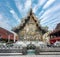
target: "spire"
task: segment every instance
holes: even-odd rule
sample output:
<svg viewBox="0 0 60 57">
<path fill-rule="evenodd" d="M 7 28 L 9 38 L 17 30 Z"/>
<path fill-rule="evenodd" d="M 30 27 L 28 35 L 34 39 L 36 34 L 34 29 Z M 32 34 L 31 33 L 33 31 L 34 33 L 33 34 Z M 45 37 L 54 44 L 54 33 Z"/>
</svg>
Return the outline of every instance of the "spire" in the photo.
<svg viewBox="0 0 60 57">
<path fill-rule="evenodd" d="M 32 15 L 32 8 L 30 8 L 30 15 Z"/>
<path fill-rule="evenodd" d="M 30 15 L 32 15 L 32 2 L 31 4 L 30 11 Z"/>
</svg>

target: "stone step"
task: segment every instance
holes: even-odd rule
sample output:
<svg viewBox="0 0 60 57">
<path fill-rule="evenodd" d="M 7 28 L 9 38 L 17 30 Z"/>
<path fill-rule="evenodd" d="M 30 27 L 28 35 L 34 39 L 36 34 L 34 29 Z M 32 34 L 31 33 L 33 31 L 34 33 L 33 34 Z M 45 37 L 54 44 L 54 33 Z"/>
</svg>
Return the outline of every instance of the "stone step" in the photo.
<svg viewBox="0 0 60 57">
<path fill-rule="evenodd" d="M 18 56 L 22 55 L 22 53 L 0 53 L 0 56 Z M 39 56 L 40 55 L 60 55 L 60 52 L 40 52 Z M 32 55 L 36 55 L 34 54 L 29 54 Z M 27 55 L 29 55 L 28 53 Z"/>
<path fill-rule="evenodd" d="M 60 55 L 60 52 L 40 52 L 40 55 Z"/>
<path fill-rule="evenodd" d="M 18 56 L 22 55 L 22 53 L 0 53 L 0 56 Z"/>
</svg>

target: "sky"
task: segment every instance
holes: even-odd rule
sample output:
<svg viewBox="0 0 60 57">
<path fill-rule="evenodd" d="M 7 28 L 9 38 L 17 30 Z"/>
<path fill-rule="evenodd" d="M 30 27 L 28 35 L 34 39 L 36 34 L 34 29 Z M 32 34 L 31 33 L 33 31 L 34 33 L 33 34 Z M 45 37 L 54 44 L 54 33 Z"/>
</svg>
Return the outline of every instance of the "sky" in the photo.
<svg viewBox="0 0 60 57">
<path fill-rule="evenodd" d="M 33 12 L 39 20 L 41 25 L 44 26 L 48 26 L 49 30 L 51 30 L 55 29 L 56 26 L 59 22 L 60 24 L 60 0 L 0 0 L 0 27 L 2 27 L 6 29 L 10 30 L 20 24 L 23 17 L 24 18 L 26 16 L 30 9 L 31 8 L 32 8 Z"/>
</svg>

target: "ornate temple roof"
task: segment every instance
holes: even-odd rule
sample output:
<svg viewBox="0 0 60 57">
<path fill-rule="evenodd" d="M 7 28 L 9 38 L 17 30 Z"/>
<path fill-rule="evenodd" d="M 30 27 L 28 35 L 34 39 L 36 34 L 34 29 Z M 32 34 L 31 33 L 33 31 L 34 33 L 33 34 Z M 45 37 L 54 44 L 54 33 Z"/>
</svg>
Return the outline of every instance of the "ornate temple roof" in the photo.
<svg viewBox="0 0 60 57">
<path fill-rule="evenodd" d="M 56 27 L 49 35 L 53 35 L 59 33 L 60 35 L 60 23 L 58 23 Z"/>
<path fill-rule="evenodd" d="M 31 8 L 30 10 L 27 15 L 27 16 L 22 19 L 20 24 L 16 27 L 12 29 L 14 32 L 17 32 L 22 29 L 30 18 L 31 16 L 32 18 L 35 22 L 38 28 L 44 32 L 44 33 L 48 31 L 41 26 L 39 21 L 41 20 L 38 20 L 38 19 L 33 12 Z"/>
<path fill-rule="evenodd" d="M 58 23 L 55 29 L 60 29 L 60 23 Z"/>
</svg>

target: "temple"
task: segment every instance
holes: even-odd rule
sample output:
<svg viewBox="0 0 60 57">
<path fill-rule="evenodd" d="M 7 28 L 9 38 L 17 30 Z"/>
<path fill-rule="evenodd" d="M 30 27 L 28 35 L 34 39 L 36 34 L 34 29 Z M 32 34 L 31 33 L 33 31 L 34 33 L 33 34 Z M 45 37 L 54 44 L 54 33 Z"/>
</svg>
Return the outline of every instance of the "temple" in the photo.
<svg viewBox="0 0 60 57">
<path fill-rule="evenodd" d="M 55 36 L 60 36 L 60 23 L 58 23 L 55 29 L 49 34 L 51 36 L 52 34 L 55 38 Z"/>
<path fill-rule="evenodd" d="M 53 44 L 57 41 L 60 41 L 60 23 L 58 23 L 55 29 L 49 34 L 50 38 L 50 43 Z"/>
<path fill-rule="evenodd" d="M 20 41 L 21 40 L 24 41 L 22 40 L 33 41 L 37 41 L 35 40 L 39 41 L 42 41 L 43 40 L 42 35 L 43 37 L 43 34 L 47 32 L 47 30 L 43 28 L 40 24 L 38 19 L 32 11 L 32 9 L 30 9 L 30 10 L 25 18 L 23 18 L 20 25 L 14 28 L 13 27 L 13 31 L 17 33 Z"/>
</svg>

